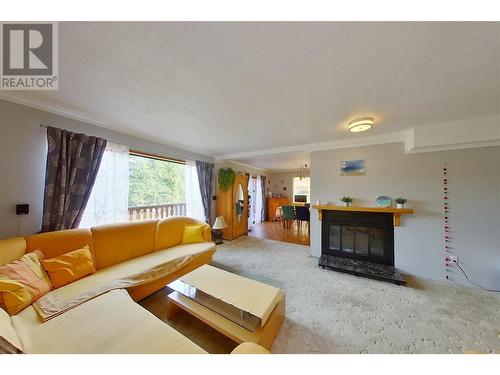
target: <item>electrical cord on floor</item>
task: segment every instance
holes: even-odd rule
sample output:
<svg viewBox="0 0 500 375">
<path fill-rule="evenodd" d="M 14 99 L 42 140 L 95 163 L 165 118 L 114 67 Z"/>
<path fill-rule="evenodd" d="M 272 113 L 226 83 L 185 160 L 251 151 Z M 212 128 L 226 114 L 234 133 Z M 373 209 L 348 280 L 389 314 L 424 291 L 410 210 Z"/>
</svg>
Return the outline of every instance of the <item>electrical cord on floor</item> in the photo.
<svg viewBox="0 0 500 375">
<path fill-rule="evenodd" d="M 468 276 L 456 260 L 453 260 L 453 261 L 459 268 L 465 277 L 468 282 L 473 285 L 481 289 L 492 292 L 500 292 L 500 290 L 496 289 L 489 289 L 475 283 L 470 280 Z"/>
</svg>

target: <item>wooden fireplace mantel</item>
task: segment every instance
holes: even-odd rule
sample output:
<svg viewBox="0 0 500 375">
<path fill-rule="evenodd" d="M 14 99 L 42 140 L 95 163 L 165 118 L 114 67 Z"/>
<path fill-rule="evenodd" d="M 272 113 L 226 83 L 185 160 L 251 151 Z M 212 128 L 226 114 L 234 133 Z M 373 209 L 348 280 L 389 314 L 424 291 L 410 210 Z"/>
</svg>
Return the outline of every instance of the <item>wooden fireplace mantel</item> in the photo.
<svg viewBox="0 0 500 375">
<path fill-rule="evenodd" d="M 413 209 L 406 209 L 408 208 L 399 209 L 391 207 L 386 208 L 378 207 L 368 207 L 350 206 L 324 205 L 312 205 L 312 209 L 317 209 L 319 214 L 318 216 L 320 221 L 322 220 L 322 213 L 324 210 L 337 211 L 344 211 L 365 212 L 388 213 L 393 213 L 393 221 L 395 227 L 400 226 L 400 215 L 405 214 L 412 214 L 414 213 Z"/>
</svg>

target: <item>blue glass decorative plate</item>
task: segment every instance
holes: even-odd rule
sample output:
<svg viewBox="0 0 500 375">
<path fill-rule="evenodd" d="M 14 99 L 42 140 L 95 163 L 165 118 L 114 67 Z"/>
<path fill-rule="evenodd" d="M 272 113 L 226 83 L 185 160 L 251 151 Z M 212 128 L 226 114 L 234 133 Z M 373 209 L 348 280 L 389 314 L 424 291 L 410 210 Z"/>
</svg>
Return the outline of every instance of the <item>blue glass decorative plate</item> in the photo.
<svg viewBox="0 0 500 375">
<path fill-rule="evenodd" d="M 392 203 L 392 199 L 390 197 L 384 196 L 380 196 L 376 198 L 376 203 L 377 207 L 385 208 L 390 207 Z"/>
</svg>

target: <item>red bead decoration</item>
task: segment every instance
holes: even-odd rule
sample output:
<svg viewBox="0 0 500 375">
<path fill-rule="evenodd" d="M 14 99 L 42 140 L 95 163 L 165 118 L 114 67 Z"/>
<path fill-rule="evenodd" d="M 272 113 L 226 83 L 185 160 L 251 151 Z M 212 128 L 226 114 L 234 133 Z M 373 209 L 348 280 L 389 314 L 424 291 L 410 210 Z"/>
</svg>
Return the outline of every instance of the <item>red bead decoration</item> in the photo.
<svg viewBox="0 0 500 375">
<path fill-rule="evenodd" d="M 444 162 L 443 169 L 443 200 L 444 222 L 444 250 L 446 255 L 445 259 L 445 263 L 446 279 L 449 280 L 448 272 L 450 271 L 448 268 L 452 266 L 450 257 L 447 255 L 451 253 L 449 243 L 451 242 L 448 234 L 449 232 L 449 227 L 448 222 L 449 224 L 448 209 L 449 209 L 448 202 L 448 193 L 449 195 L 447 184 L 448 186 L 447 170 L 447 166 Z"/>
</svg>

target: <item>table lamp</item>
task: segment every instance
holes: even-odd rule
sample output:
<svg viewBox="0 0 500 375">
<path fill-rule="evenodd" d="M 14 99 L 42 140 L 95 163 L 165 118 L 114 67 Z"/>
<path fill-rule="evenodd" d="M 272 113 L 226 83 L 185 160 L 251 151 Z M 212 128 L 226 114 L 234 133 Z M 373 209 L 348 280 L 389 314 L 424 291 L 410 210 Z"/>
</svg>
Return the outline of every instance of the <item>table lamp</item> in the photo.
<svg viewBox="0 0 500 375">
<path fill-rule="evenodd" d="M 228 227 L 228 226 L 225 221 L 223 216 L 218 216 L 220 217 L 216 217 L 214 224 L 212 227 L 214 231 L 214 241 L 216 245 L 223 244 L 223 234 L 222 230 Z"/>
</svg>

